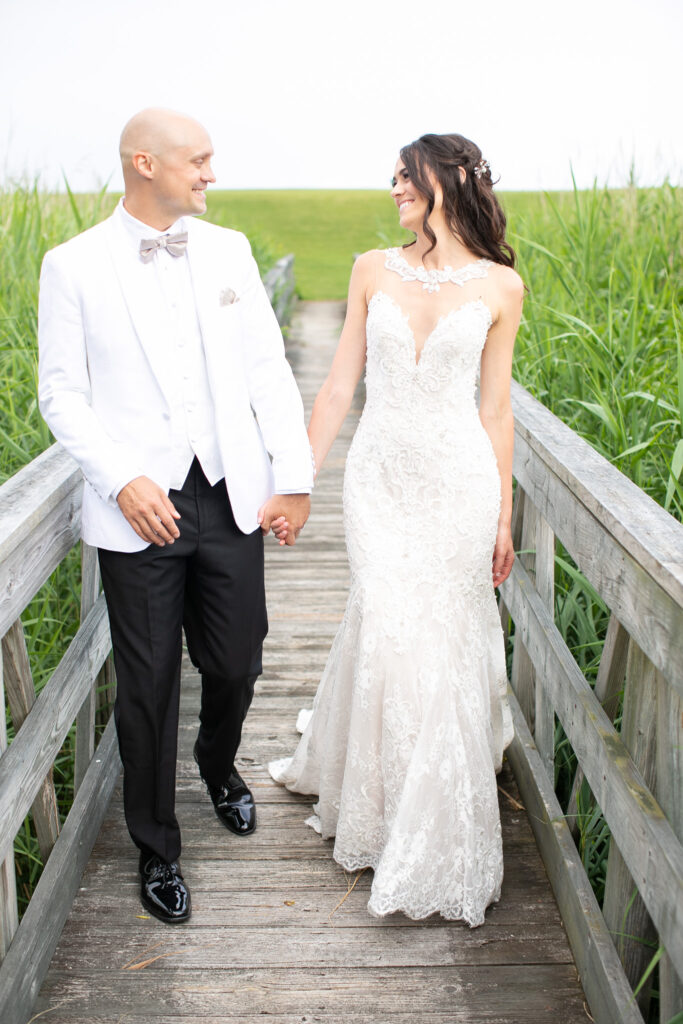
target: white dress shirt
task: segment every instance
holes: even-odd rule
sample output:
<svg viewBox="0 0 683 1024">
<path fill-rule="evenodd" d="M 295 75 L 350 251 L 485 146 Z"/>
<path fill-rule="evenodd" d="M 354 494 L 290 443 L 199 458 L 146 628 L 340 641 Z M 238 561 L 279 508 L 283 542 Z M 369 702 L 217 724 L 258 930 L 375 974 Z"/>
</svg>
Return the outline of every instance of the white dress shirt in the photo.
<svg viewBox="0 0 683 1024">
<path fill-rule="evenodd" d="M 187 254 L 173 256 L 164 248 L 158 248 L 144 268 L 149 277 L 149 287 L 158 289 L 163 297 L 163 306 L 167 312 L 168 364 L 173 382 L 169 402 L 170 411 L 169 436 L 173 451 L 173 470 L 169 487 L 180 490 L 196 454 L 209 483 L 215 485 L 224 475 L 216 434 L 214 402 L 208 377 L 206 361 Z M 142 239 L 150 239 L 187 230 L 182 217 L 165 232 L 160 232 L 132 216 L 126 209 L 122 198 L 116 212 L 120 217 L 130 238 L 135 257 L 139 259 L 139 247 Z M 114 493 L 115 497 L 129 481 L 121 481 Z"/>
</svg>

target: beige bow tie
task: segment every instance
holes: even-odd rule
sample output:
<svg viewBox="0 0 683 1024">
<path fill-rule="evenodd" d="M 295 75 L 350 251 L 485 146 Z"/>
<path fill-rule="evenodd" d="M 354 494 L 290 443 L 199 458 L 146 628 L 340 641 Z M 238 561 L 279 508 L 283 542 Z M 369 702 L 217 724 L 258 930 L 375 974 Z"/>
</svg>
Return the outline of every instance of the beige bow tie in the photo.
<svg viewBox="0 0 683 1024">
<path fill-rule="evenodd" d="M 166 249 L 172 256 L 177 257 L 183 254 L 187 246 L 188 236 L 187 231 L 174 234 L 169 234 L 161 235 L 153 239 L 141 239 L 139 252 L 141 260 L 147 264 L 152 259 L 155 252 L 159 249 Z"/>
</svg>

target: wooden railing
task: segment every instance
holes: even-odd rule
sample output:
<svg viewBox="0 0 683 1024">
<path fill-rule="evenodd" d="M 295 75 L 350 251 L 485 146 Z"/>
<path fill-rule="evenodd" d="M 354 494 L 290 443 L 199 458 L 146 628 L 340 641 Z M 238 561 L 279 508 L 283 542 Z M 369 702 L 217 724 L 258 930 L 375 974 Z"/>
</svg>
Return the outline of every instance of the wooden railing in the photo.
<svg viewBox="0 0 683 1024">
<path fill-rule="evenodd" d="M 4 1024 L 25 1024 L 47 970 L 119 774 L 120 765 L 113 718 L 109 720 L 96 747 L 98 692 L 107 703 L 113 687 L 108 619 L 100 589 L 96 549 L 81 544 L 82 567 L 80 628 L 48 682 L 36 697 L 21 615 L 36 594 L 79 540 L 83 480 L 79 467 L 64 450 L 55 444 L 0 487 L 0 872 L 0 1021 Z M 28 813 L 32 818 L 45 867 L 19 925 L 13 841 Z M 54 761 L 75 722 L 74 802 L 61 828 L 52 776 Z M 293 255 L 280 260 L 265 276 L 264 282 L 281 324 L 287 317 L 294 291 Z M 16 738 L 7 742 L 5 700 L 9 707 Z"/>
<path fill-rule="evenodd" d="M 659 964 L 660 1024 L 666 1024 L 683 1009 L 683 633 L 683 527 L 523 389 L 514 384 L 515 444 L 514 473 L 517 483 L 513 516 L 514 547 L 522 552 L 500 593 L 503 627 L 514 621 L 514 648 L 510 686 L 516 737 L 507 752 L 558 902 L 593 1018 L 601 1024 L 641 1024 L 650 994 L 647 982 L 635 998 L 633 992 L 660 944 Z M 555 542 L 557 538 L 612 613 L 594 690 L 584 677 L 554 622 Z M 596 901 L 572 836 L 577 810 L 577 794 L 584 777 L 612 833 L 603 910 Z M 554 748 L 556 715 L 577 757 L 578 770 L 566 815 L 554 793 Z M 612 724 L 622 706 L 620 733 Z"/>
<path fill-rule="evenodd" d="M 294 254 L 288 254 L 276 262 L 273 266 L 264 276 L 263 280 L 274 310 L 280 324 L 284 324 L 287 320 L 290 308 L 295 295 Z"/>
</svg>

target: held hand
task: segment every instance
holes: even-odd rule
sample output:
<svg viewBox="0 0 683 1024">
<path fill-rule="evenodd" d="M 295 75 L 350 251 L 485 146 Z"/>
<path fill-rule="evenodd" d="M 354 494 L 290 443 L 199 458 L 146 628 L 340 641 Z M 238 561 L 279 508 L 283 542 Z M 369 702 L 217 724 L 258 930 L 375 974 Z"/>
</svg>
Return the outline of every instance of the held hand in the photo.
<svg viewBox="0 0 683 1024">
<path fill-rule="evenodd" d="M 492 563 L 492 575 L 494 588 L 500 586 L 508 577 L 511 571 L 515 556 L 511 535 L 510 526 L 499 526 L 494 551 Z"/>
<path fill-rule="evenodd" d="M 274 495 L 259 509 L 258 518 L 263 534 L 267 534 L 271 528 L 281 546 L 293 546 L 310 513 L 310 494 L 294 494 L 292 495 Z"/>
<path fill-rule="evenodd" d="M 163 546 L 167 543 L 172 544 L 176 538 L 180 536 L 180 532 L 174 520 L 180 519 L 180 515 L 164 491 L 148 477 L 142 476 L 131 480 L 118 494 L 117 501 L 127 521 L 141 538 L 158 546 Z"/>
</svg>

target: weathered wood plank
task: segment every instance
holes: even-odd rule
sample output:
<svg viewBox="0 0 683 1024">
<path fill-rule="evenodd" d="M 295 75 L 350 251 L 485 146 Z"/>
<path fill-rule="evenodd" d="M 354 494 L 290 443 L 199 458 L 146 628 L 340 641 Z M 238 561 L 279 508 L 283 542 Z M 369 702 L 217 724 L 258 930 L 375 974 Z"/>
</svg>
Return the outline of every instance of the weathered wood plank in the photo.
<svg viewBox="0 0 683 1024">
<path fill-rule="evenodd" d="M 533 664 L 519 633 L 515 632 L 514 647 L 511 670 L 511 684 L 532 734 L 534 733 L 535 705 L 535 680 Z M 534 545 L 538 511 L 525 494 L 522 505 L 523 513 L 521 532 L 521 545 L 522 551 L 518 556 L 534 583 Z"/>
<path fill-rule="evenodd" d="M 4 958 L 9 948 L 18 925 L 18 912 L 13 845 L 9 836 L 10 843 L 5 836 L 0 841 L 0 959 Z M 0 646 L 0 766 L 7 753 L 7 734 L 5 712 L 5 698 L 3 680 L 3 652 Z"/>
<path fill-rule="evenodd" d="M 95 746 L 96 688 L 98 678 L 94 679 L 77 715 L 76 724 L 74 772 L 74 792 L 77 793 L 84 778 L 93 755 Z M 100 583 L 97 549 L 81 542 L 82 549 L 81 560 L 81 586 L 80 621 L 82 625 L 96 602 L 99 593 Z"/>
<path fill-rule="evenodd" d="M 0 761 L 0 835 L 13 837 L 17 832 L 54 760 L 93 680 L 104 661 L 110 646 L 109 631 L 105 602 L 102 595 L 77 633 L 56 670 L 36 700 L 25 721 L 24 726 Z"/>
<path fill-rule="evenodd" d="M 0 968 L 0 1018 L 4 1024 L 26 1024 L 62 930 L 100 825 L 105 814 L 118 773 L 118 747 L 113 720 L 107 727 L 27 909 L 11 946 Z"/>
<path fill-rule="evenodd" d="M 627 977 L 634 990 L 645 971 L 656 947 L 656 933 L 646 909 L 617 845 L 613 837 L 610 847 L 607 867 L 603 911 L 605 921 L 612 934 Z M 654 792 L 656 776 L 656 735 L 657 671 L 633 640 L 629 644 L 624 701 L 620 736 L 649 789 Z M 647 1020 L 652 976 L 638 992 L 637 1001 L 643 1015 Z"/>
<path fill-rule="evenodd" d="M 570 959 L 564 934 L 551 934 L 538 922 L 529 925 L 520 941 L 516 942 L 508 929 L 469 929 L 466 925 L 423 928 L 393 927 L 380 930 L 372 926 L 333 929 L 329 925 L 285 928 L 280 941 L 273 943 L 273 927 L 232 926 L 179 929 L 173 948 L 183 955 L 159 962 L 156 969 L 161 973 L 174 972 L 180 967 L 204 967 L 209 949 L 211 963 L 217 969 L 302 967 L 321 968 L 341 963 L 349 967 L 385 966 L 390 967 L 446 966 L 451 964 L 508 965 L 531 963 L 565 963 Z M 76 960 L 80 970 L 94 971 L 101 966 L 103 944 L 108 933 L 106 923 L 98 917 L 90 921 L 87 928 L 69 931 L 68 943 L 60 944 L 53 957 L 55 969 L 65 969 Z M 167 935 L 167 930 L 155 925 L 144 930 L 152 942 Z"/>
<path fill-rule="evenodd" d="M 18 618 L 2 640 L 2 650 L 5 682 L 8 702 L 15 732 L 19 731 L 35 702 L 35 691 L 22 622 Z M 52 768 L 51 766 L 45 778 L 41 783 L 31 809 L 38 842 L 43 863 L 47 860 L 59 833 L 60 824 Z"/>
<path fill-rule="evenodd" d="M 620 694 L 623 688 L 629 642 L 629 636 L 613 613 L 610 618 L 594 689 L 595 696 L 611 722 L 614 722 L 618 710 Z M 581 766 L 577 765 L 566 813 L 574 839 L 578 838 L 577 805 L 578 792 L 585 778 Z"/>
<path fill-rule="evenodd" d="M 675 554 L 683 549 L 683 527 L 638 488 L 620 474 L 547 410 L 539 413 L 530 395 L 522 400 L 518 392 L 517 399 L 527 414 L 527 397 L 533 408 L 532 423 L 547 423 L 549 449 L 564 452 L 572 469 L 563 468 L 556 457 L 551 458 L 543 445 L 522 427 L 516 435 L 514 473 L 526 492 L 585 575 L 636 642 L 678 691 L 683 695 L 683 570 Z M 619 509 L 636 532 L 633 536 L 614 517 Z M 588 469 L 596 474 L 595 487 L 600 499 L 588 492 Z M 635 507 L 642 515 L 647 527 L 639 526 Z M 671 544 L 665 552 L 662 547 L 662 536 Z"/>
<path fill-rule="evenodd" d="M 683 841 L 683 699 L 671 689 L 659 673 L 657 679 L 657 740 L 656 791 L 657 797 L 679 840 Z M 678 1013 L 683 1012 L 683 974 L 679 965 L 678 972 L 670 957 L 665 953 L 659 964 L 660 1020 L 668 1022 Z"/>
<path fill-rule="evenodd" d="M 38 1006 L 43 1009 L 55 1007 L 46 1018 L 51 1021 L 82 1019 L 89 1012 L 93 1023 L 101 1018 L 111 1023 L 110 1010 L 114 1005 L 126 1024 L 133 1019 L 151 1021 L 231 1021 L 287 1019 L 293 1021 L 338 1020 L 383 1021 L 409 1019 L 415 1024 L 434 1019 L 460 1024 L 533 1024 L 578 1019 L 583 1010 L 576 987 L 574 967 L 529 965 L 516 968 L 500 967 L 493 973 L 489 968 L 433 967 L 431 988 L 426 992 L 422 973 L 416 969 L 368 968 L 303 969 L 256 971 L 185 968 L 175 982 L 158 991 L 153 969 L 125 973 L 125 986 L 115 974 L 73 979 L 71 975 L 54 972 Z M 144 957 L 144 944 L 139 944 L 139 953 Z M 61 1000 L 67 1000 L 60 1011 L 57 1007 Z"/>
<path fill-rule="evenodd" d="M 277 261 L 264 277 L 263 282 L 280 325 L 284 323 L 295 294 L 294 259 L 294 254 L 288 254 Z"/>
<path fill-rule="evenodd" d="M 522 567 L 516 562 L 510 577 L 503 586 L 504 597 L 540 677 L 548 691 L 558 716 L 583 768 L 586 777 L 654 922 L 675 964 L 683 964 L 683 851 L 664 814 L 645 784 L 614 728 L 600 706 Z"/>
<path fill-rule="evenodd" d="M 561 480 L 575 497 L 569 508 L 582 503 L 602 524 L 604 529 L 640 563 L 648 574 L 673 600 L 679 607 L 683 606 L 683 526 L 635 484 L 617 469 L 517 383 L 513 380 L 512 393 L 517 441 L 535 452 L 537 464 L 544 466 Z M 522 449 L 515 459 L 515 471 L 526 461 Z"/>
<path fill-rule="evenodd" d="M 555 537 L 549 523 L 538 513 L 536 521 L 534 535 L 534 548 L 535 552 L 534 565 L 535 587 L 550 616 L 554 617 Z M 555 723 L 554 709 L 544 686 L 538 684 L 535 688 L 534 742 L 550 780 L 554 780 L 554 757 Z"/>
<path fill-rule="evenodd" d="M 80 511 L 83 485 L 81 472 L 71 457 L 57 445 L 53 446 L 0 486 L 0 637 L 17 620 L 32 597 L 77 541 L 80 530 Z"/>
<path fill-rule="evenodd" d="M 605 1024 L 615 1021 L 625 1024 L 643 1024 L 642 1017 L 632 998 L 632 992 L 568 828 L 555 794 L 514 694 L 509 693 L 516 735 L 508 753 L 530 821 L 545 863 L 574 955 L 582 985 L 587 995 L 593 1018 Z"/>
</svg>

